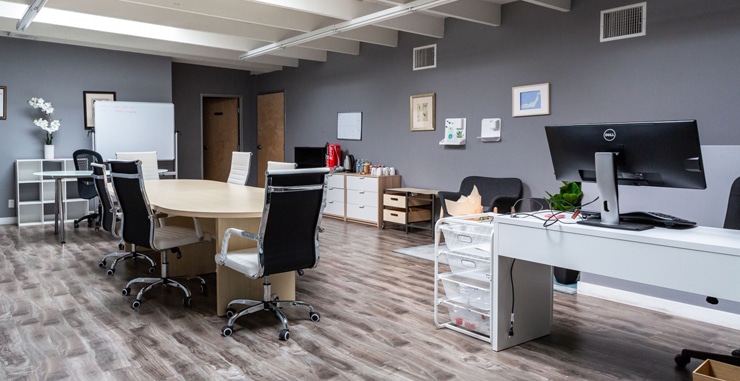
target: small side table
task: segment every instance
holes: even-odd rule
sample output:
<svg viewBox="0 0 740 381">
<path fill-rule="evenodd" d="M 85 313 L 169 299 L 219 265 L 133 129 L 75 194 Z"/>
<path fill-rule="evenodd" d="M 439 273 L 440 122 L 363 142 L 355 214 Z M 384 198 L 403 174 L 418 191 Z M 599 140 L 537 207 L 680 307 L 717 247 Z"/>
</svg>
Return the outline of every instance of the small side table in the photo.
<svg viewBox="0 0 740 381">
<path fill-rule="evenodd" d="M 411 228 L 417 228 L 430 230 L 433 234 L 435 222 L 435 208 L 438 190 L 434 190 L 415 188 L 388 188 L 384 190 L 383 203 L 383 222 L 380 229 L 384 229 L 386 223 L 394 223 L 403 225 L 407 234 Z"/>
</svg>

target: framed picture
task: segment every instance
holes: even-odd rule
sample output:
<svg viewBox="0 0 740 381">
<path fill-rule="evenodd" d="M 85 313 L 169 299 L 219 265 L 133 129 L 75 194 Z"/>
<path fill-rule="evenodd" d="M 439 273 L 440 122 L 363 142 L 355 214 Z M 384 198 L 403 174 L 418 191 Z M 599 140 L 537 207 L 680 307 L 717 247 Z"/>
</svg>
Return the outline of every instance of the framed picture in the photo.
<svg viewBox="0 0 740 381">
<path fill-rule="evenodd" d="M 362 132 L 362 112 L 339 112 L 337 120 L 337 139 L 346 140 L 361 140 Z"/>
<path fill-rule="evenodd" d="M 414 95 L 410 97 L 410 127 L 411 131 L 422 131 L 435 130 L 435 121 L 436 117 L 435 112 L 435 93 L 430 93 L 428 94 Z"/>
<path fill-rule="evenodd" d="M 550 115 L 550 98 L 549 94 L 550 86 L 549 82 L 531 85 L 514 87 L 512 89 L 512 101 L 513 117 L 542 115 Z"/>
<path fill-rule="evenodd" d="M 6 114 L 7 104 L 7 87 L 5 86 L 0 86 L 0 120 L 5 120 L 7 116 Z"/>
<path fill-rule="evenodd" d="M 94 110 L 93 106 L 94 102 L 99 100 L 114 101 L 116 100 L 116 92 L 89 91 L 83 91 L 84 107 L 84 128 L 87 130 L 94 129 Z"/>
</svg>

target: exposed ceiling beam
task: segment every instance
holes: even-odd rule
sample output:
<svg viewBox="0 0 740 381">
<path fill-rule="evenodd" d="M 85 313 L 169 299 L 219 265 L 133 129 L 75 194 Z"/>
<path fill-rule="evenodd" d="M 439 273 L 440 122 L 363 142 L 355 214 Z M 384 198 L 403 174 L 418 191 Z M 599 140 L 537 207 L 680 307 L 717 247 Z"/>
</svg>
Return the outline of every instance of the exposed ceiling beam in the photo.
<svg viewBox="0 0 740 381">
<path fill-rule="evenodd" d="M 459 0 L 453 3 L 440 6 L 430 10 L 428 12 L 439 15 L 492 26 L 501 26 L 501 5 L 477 0 Z"/>
<path fill-rule="evenodd" d="M 569 12 L 571 9 L 571 0 L 522 0 L 524 1 L 533 4 L 564 12 Z"/>
<path fill-rule="evenodd" d="M 16 30 L 23 32 L 30 26 L 34 19 L 44 6 L 48 0 L 33 0 L 22 17 L 16 25 Z"/>
</svg>

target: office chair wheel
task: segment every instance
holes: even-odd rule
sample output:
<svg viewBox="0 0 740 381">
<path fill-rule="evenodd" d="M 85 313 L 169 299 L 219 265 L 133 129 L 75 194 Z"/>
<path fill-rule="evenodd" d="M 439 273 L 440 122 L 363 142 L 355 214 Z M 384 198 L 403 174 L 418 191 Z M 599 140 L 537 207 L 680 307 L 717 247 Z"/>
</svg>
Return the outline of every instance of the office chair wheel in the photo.
<svg viewBox="0 0 740 381">
<path fill-rule="evenodd" d="M 134 300 L 131 305 L 131 308 L 134 309 L 138 309 L 140 307 L 141 303 L 142 302 L 138 300 Z"/>
<path fill-rule="evenodd" d="M 79 222 L 75 221 L 74 222 L 73 224 L 74 228 L 79 228 Z"/>
<path fill-rule="evenodd" d="M 223 336 L 228 337 L 232 335 L 233 331 L 232 327 L 228 326 L 223 326 L 221 330 L 221 332 Z"/>
<path fill-rule="evenodd" d="M 148 270 L 149 273 L 155 273 L 156 269 L 156 267 L 155 266 L 151 266 Z"/>
<path fill-rule="evenodd" d="M 284 329 L 279 332 L 279 339 L 283 341 L 285 341 L 289 340 L 290 336 L 289 330 L 288 329 Z"/>
<path fill-rule="evenodd" d="M 316 312 L 311 312 L 309 316 L 311 321 L 318 322 L 320 319 L 320 314 Z"/>
<path fill-rule="evenodd" d="M 125 247 L 124 244 L 121 243 L 120 242 L 118 246 L 119 250 L 124 250 Z"/>
<path fill-rule="evenodd" d="M 130 295 L 131 289 L 128 287 L 127 287 L 123 289 L 122 290 L 121 292 L 123 296 L 127 296 Z"/>
<path fill-rule="evenodd" d="M 684 367 L 689 364 L 690 360 L 691 360 L 690 357 L 683 356 L 682 354 L 679 354 L 674 357 L 674 360 L 677 366 L 682 367 Z"/>
<path fill-rule="evenodd" d="M 110 276 L 114 275 L 115 271 L 115 269 L 108 269 L 106 273 L 108 273 L 106 274 Z"/>
<path fill-rule="evenodd" d="M 176 254 L 176 258 L 181 260 L 182 254 L 179 248 L 175 247 L 176 248 L 172 248 L 171 251 Z"/>
<path fill-rule="evenodd" d="M 100 262 L 99 262 L 98 266 L 101 268 L 104 268 L 106 265 L 106 261 L 104 260 Z"/>
<path fill-rule="evenodd" d="M 736 349 L 731 352 L 731 355 L 736 357 L 740 357 L 740 348 Z"/>
<path fill-rule="evenodd" d="M 93 225 L 92 221 L 88 220 L 88 228 L 92 227 Z"/>
<path fill-rule="evenodd" d="M 226 317 L 230 319 L 231 318 L 236 314 L 236 313 L 235 309 L 229 308 L 226 311 Z"/>
<path fill-rule="evenodd" d="M 205 294 L 207 292 L 207 288 L 206 284 L 200 284 L 200 292 L 201 294 Z"/>
<path fill-rule="evenodd" d="M 191 297 L 185 297 L 182 301 L 183 306 L 187 307 L 191 307 L 192 303 L 192 301 Z"/>
</svg>

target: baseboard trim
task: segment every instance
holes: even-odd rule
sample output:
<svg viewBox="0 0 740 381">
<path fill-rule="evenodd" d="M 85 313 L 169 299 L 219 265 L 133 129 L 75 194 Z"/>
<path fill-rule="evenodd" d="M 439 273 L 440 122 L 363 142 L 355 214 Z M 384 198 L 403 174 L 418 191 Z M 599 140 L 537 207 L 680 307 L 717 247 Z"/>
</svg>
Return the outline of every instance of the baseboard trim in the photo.
<svg viewBox="0 0 740 381">
<path fill-rule="evenodd" d="M 0 225 L 14 225 L 17 223 L 17 219 L 14 217 L 7 217 L 5 218 L 0 218 Z"/>
<path fill-rule="evenodd" d="M 680 317 L 717 325 L 733 329 L 740 330 L 740 321 L 737 314 L 711 309 L 665 299 L 640 294 L 613 288 L 598 285 L 580 281 L 577 286 L 578 294 L 595 297 L 607 300 L 674 315 Z"/>
</svg>

